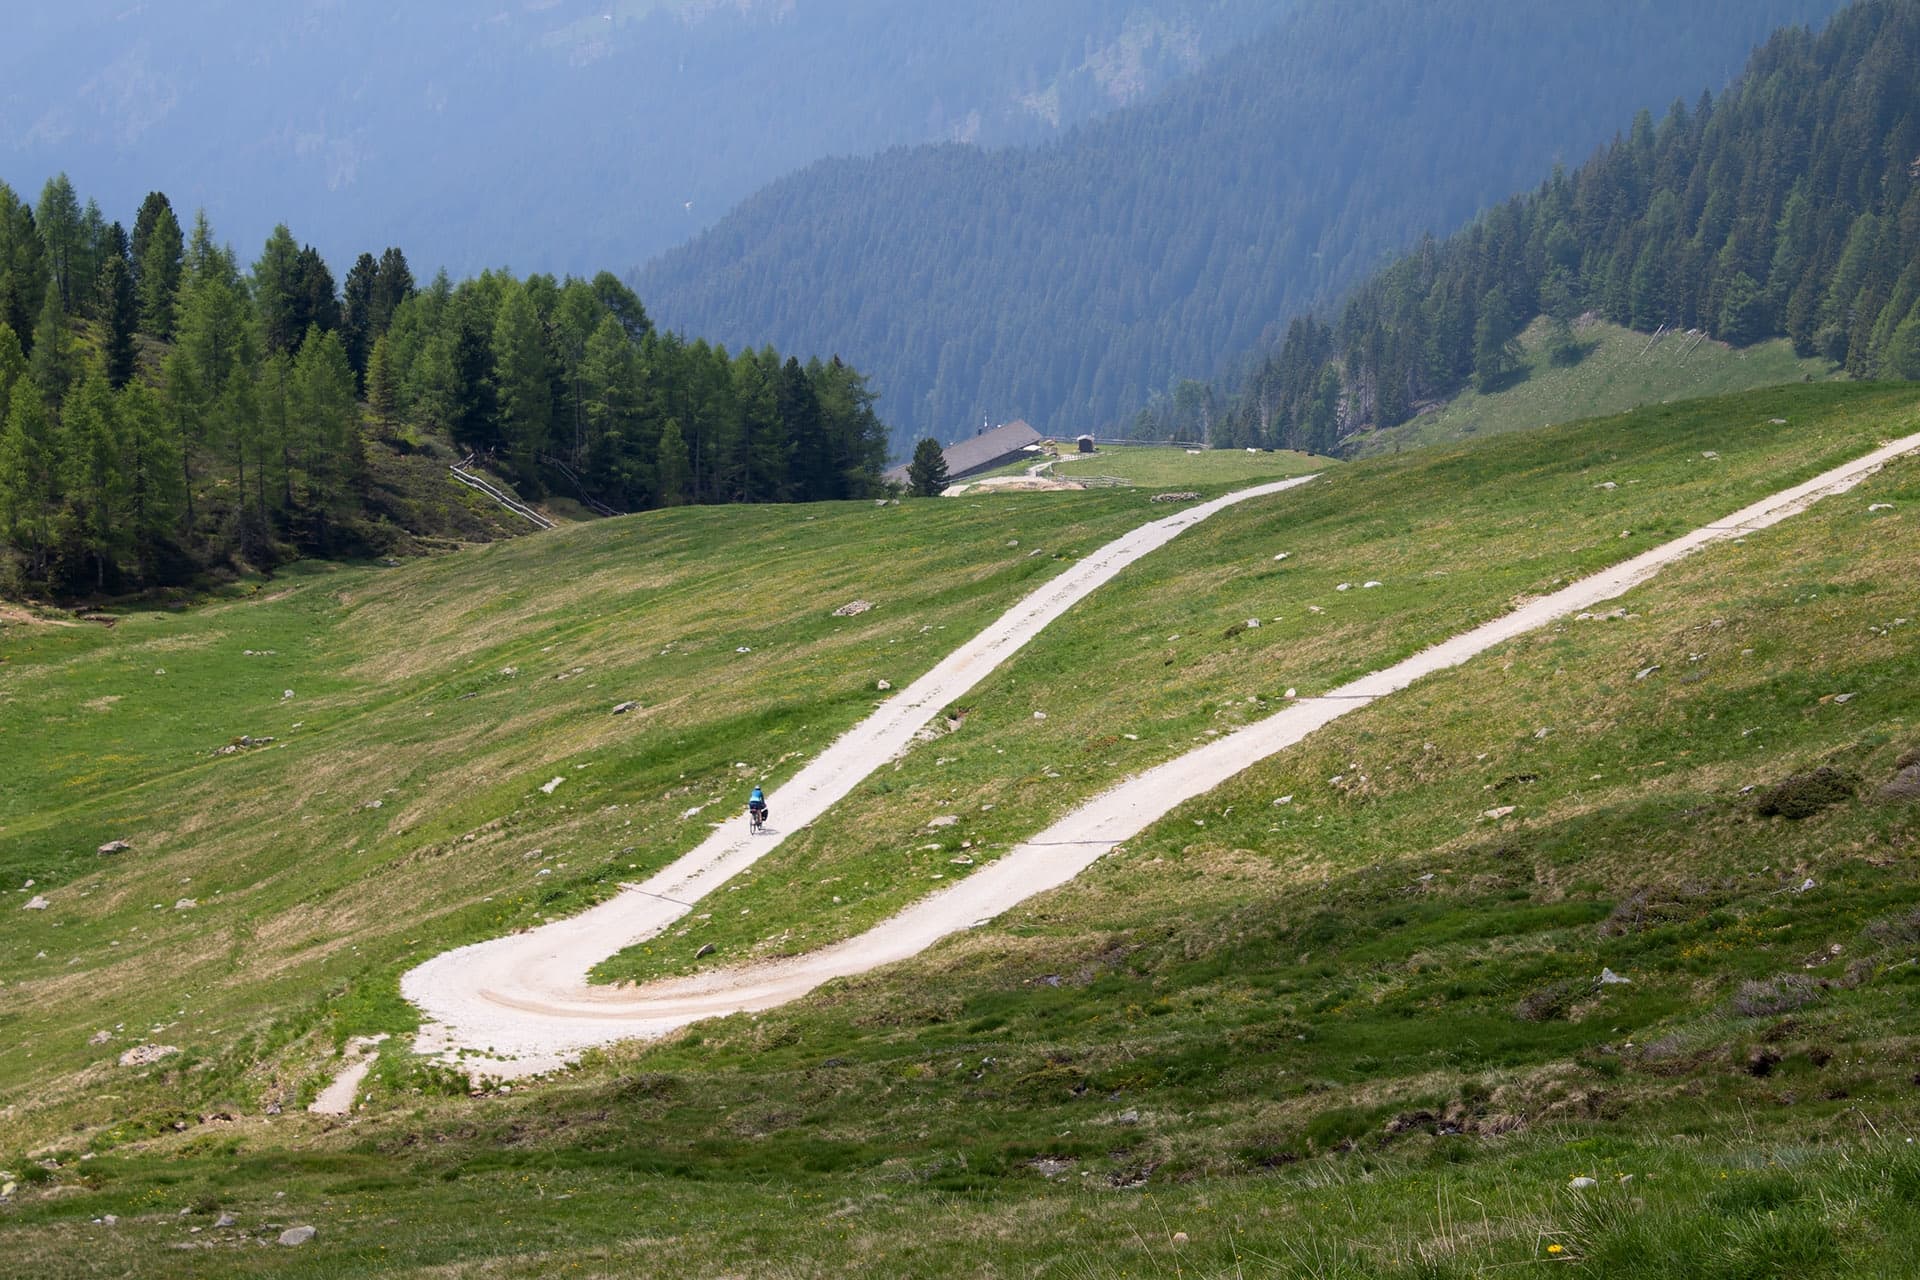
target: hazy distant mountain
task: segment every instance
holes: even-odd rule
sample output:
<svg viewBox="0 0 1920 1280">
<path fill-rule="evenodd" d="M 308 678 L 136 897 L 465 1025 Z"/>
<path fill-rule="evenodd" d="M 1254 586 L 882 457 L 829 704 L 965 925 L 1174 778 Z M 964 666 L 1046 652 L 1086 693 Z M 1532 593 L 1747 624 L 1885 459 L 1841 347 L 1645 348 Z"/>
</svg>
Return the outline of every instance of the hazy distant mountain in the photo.
<svg viewBox="0 0 1920 1280">
<path fill-rule="evenodd" d="M 773 340 L 785 348 L 840 353 L 872 374 L 899 453 L 916 434 L 951 438 L 985 418 L 1026 418 L 1048 432 L 1070 432 L 1112 424 L 1177 377 L 1218 375 L 1292 314 L 1343 289 L 1423 231 L 1447 232 L 1490 204 L 1535 184 L 1556 160 L 1578 161 L 1642 106 L 1656 110 L 1726 84 L 1777 25 L 1826 19 L 1841 0 L 1304 0 L 1265 34 L 1150 101 L 1081 126 L 1049 144 L 995 150 L 952 144 L 822 162 L 759 193 L 695 241 L 649 265 L 637 281 L 657 319 L 727 343 Z"/>
<path fill-rule="evenodd" d="M 584 270 L 635 263 L 699 230 L 756 187 L 822 156 L 946 138 L 994 144 L 1035 140 L 1151 93 L 1266 24 L 1293 0 L 979 0 L 963 5 L 904 4 L 891 0 L 533 0 L 477 5 L 456 0 L 296 0 L 266 5 L 235 0 L 69 0 L 11 7 L 0 40 L 0 176 L 30 197 L 58 170 L 124 220 L 155 186 L 188 210 L 204 204 L 218 231 L 250 255 L 283 217 L 343 270 L 357 252 L 398 243 L 423 267 Z"/>
</svg>

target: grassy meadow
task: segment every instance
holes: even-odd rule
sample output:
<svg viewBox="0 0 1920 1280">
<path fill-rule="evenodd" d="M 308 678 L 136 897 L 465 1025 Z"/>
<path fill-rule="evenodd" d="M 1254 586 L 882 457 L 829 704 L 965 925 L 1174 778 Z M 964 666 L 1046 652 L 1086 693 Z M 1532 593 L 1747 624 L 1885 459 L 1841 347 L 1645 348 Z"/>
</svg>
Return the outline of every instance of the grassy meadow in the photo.
<svg viewBox="0 0 1920 1280">
<path fill-rule="evenodd" d="M 1053 626 L 1042 640 L 979 685 L 965 701 L 958 729 L 912 752 L 740 877 L 718 909 L 601 966 L 607 980 L 676 974 L 813 949 L 869 927 L 924 893 L 972 871 L 1098 791 L 1283 705 L 1288 689 L 1311 696 L 1391 663 L 1580 576 L 1664 542 L 1920 423 L 1912 394 L 1792 387 L 1771 391 L 1340 468 L 1300 490 L 1224 512 L 1136 566 Z M 931 819 L 951 816 L 960 822 L 930 830 Z"/>
<path fill-rule="evenodd" d="M 1190 453 L 1186 449 L 1151 446 L 1107 446 L 1090 455 L 1064 452 L 1048 474 L 1067 480 L 1079 475 L 1110 477 L 1138 486 L 1164 488 L 1205 484 L 1250 484 L 1323 470 L 1329 465 L 1328 460 L 1290 450 L 1258 451 L 1211 449 Z"/>
<path fill-rule="evenodd" d="M 27 1274 L 782 1275 L 1453 1277 L 1558 1267 L 1597 1277 L 1909 1276 L 1920 1268 L 1914 984 L 1920 981 L 1920 803 L 1876 796 L 1920 743 L 1920 599 L 1912 574 L 1920 464 L 1909 460 L 1786 525 L 1696 555 L 1620 601 L 1623 614 L 1541 630 L 1352 715 L 1177 812 L 1067 886 L 900 966 L 836 984 L 800 1004 L 593 1054 L 577 1073 L 473 1097 L 444 1075 L 386 1055 L 367 1107 L 343 1122 L 295 1113 L 348 1031 L 406 1028 L 393 977 L 414 956 L 582 903 L 704 835 L 699 814 L 823 741 L 1055 565 L 1161 509 L 1124 490 L 862 508 L 679 512 L 582 528 L 389 571 L 317 566 L 242 600 L 101 626 L 7 623 L 0 645 L 0 807 L 4 872 L 51 899 L 0 935 L 0 1164 L 21 1186 L 0 1208 L 8 1256 Z M 838 937 L 1011 843 L 1089 792 L 1301 693 L 1316 692 L 1915 428 L 1912 389 L 1802 385 L 1343 467 L 1304 489 L 1225 512 L 1124 574 L 980 686 L 956 722 L 763 862 L 699 933 L 614 968 L 681 971 L 708 937 L 726 962 Z M 1820 765 L 1844 779 L 1830 806 L 1797 821 L 1761 812 L 1767 787 Z M 142 1040 L 184 1050 L 144 1069 L 112 1062 Z M 297 1250 L 266 1247 L 280 1228 L 310 1222 L 320 1236 Z M 844 623 L 827 612 L 857 594 L 882 607 Z M 279 741 L 214 757 L 240 732 Z"/>
<path fill-rule="evenodd" d="M 1598 320 L 1586 322 L 1575 332 L 1585 351 L 1582 360 L 1568 368 L 1555 365 L 1547 356 L 1547 322 L 1536 321 L 1520 338 L 1521 368 L 1507 384 L 1488 394 L 1469 387 L 1445 404 L 1398 427 L 1373 433 L 1357 443 L 1362 456 L 1531 429 L 1635 408 L 1797 382 L 1831 380 L 1835 368 L 1826 360 L 1798 358 L 1787 340 L 1775 339 L 1743 349 L 1675 333 L 1650 344 L 1651 336 Z"/>
</svg>

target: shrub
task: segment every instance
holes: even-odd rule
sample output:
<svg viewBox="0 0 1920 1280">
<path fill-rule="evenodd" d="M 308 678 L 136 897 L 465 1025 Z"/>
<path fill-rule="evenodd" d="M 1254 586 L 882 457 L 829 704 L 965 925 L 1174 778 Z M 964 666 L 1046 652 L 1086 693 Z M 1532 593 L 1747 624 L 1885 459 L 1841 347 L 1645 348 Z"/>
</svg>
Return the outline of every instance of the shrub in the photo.
<svg viewBox="0 0 1920 1280">
<path fill-rule="evenodd" d="M 1761 793 L 1756 811 L 1763 816 L 1781 816 L 1793 820 L 1805 819 L 1855 797 L 1859 783 L 1857 775 L 1824 766 L 1811 771 L 1793 775 Z"/>
</svg>

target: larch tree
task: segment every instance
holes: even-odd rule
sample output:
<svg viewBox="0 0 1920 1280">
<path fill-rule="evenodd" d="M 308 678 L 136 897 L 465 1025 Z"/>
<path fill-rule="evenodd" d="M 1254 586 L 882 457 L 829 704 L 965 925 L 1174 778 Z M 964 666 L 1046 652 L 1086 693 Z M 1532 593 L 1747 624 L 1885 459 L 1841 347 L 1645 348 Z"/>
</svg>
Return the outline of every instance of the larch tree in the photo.
<svg viewBox="0 0 1920 1280">
<path fill-rule="evenodd" d="M 116 400 L 103 373 L 94 368 L 78 386 L 64 412 L 63 488 L 65 500 L 63 556 L 71 554 L 90 565 L 93 589 L 105 590 L 110 578 L 117 579 L 119 557 L 130 548 L 131 527 L 125 516 L 127 477 L 124 468 L 124 446 Z"/>
<path fill-rule="evenodd" d="M 30 380 L 22 379 L 11 391 L 7 418 L 0 430 L 0 535 L 22 556 L 29 579 L 44 581 L 51 556 L 61 468 L 59 426 Z"/>
<path fill-rule="evenodd" d="M 553 425 L 553 364 L 543 323 L 526 288 L 515 287 L 506 292 L 493 330 L 494 384 L 498 400 L 501 429 L 515 469 L 522 478 L 533 479 L 539 458 L 548 445 Z"/>
<path fill-rule="evenodd" d="M 259 320 L 265 355 L 293 351 L 307 330 L 301 321 L 297 276 L 301 251 L 285 223 L 274 227 L 252 272 L 253 301 Z"/>
<path fill-rule="evenodd" d="M 92 280 L 78 278 L 89 255 L 83 223 L 84 215 L 71 182 L 64 173 L 47 180 L 34 214 L 54 286 L 60 293 L 63 308 L 71 315 L 84 305 L 83 293 L 91 287 Z"/>
</svg>

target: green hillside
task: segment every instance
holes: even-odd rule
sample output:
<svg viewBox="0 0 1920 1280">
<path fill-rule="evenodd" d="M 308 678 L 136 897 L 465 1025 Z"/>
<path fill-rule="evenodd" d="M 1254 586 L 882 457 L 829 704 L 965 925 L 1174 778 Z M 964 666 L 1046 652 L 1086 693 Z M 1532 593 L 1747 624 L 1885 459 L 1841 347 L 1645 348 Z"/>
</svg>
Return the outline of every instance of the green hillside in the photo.
<svg viewBox="0 0 1920 1280">
<path fill-rule="evenodd" d="M 1904 1142 L 1912 1076 L 1916 804 L 1874 795 L 1920 742 L 1910 557 L 1920 469 L 1910 461 L 1778 528 L 1701 553 L 1622 601 L 1622 617 L 1560 624 L 1371 707 L 1173 815 L 1072 884 L 902 966 L 844 982 L 796 1006 L 593 1055 L 578 1072 L 474 1098 L 440 1074 L 384 1054 L 367 1108 L 345 1124 L 296 1113 L 347 1033 L 407 1028 L 396 972 L 431 951 L 567 911 L 690 846 L 753 778 L 777 780 L 871 704 L 874 679 L 911 677 L 1060 563 L 1158 511 L 1132 490 L 1056 495 L 1052 500 L 678 510 L 578 527 L 387 571 L 314 566 L 245 601 L 99 623 L 0 616 L 0 872 L 49 906 L 13 914 L 0 949 L 0 1164 L 19 1185 L 0 1210 L 8 1256 L 29 1274 L 875 1274 L 1470 1276 L 1559 1260 L 1590 1276 L 1906 1275 L 1920 1262 L 1920 1164 Z M 1314 693 L 1920 426 L 1910 388 L 1799 385 L 1346 465 L 1302 489 L 1225 512 L 1122 575 L 979 686 L 958 731 L 914 750 L 731 889 L 708 934 L 735 959 L 837 937 L 962 868 L 921 846 L 935 812 L 981 861 L 1090 791 L 1261 713 L 1291 687 Z M 1769 786 L 1820 764 L 1842 775 L 1831 806 L 1798 821 L 1762 813 Z M 251 1247 L 300 1222 L 321 1233 L 298 1251 Z M 113 1065 L 139 1042 L 182 1049 L 146 1068 Z M 627 957 L 637 972 L 692 964 L 693 936 L 673 956 Z M 879 607 L 846 621 L 829 610 L 856 595 Z M 277 741 L 214 754 L 241 733 Z"/>
<path fill-rule="evenodd" d="M 1520 363 L 1506 386 L 1485 394 L 1471 387 L 1400 426 L 1366 434 L 1355 441 L 1359 454 L 1366 455 L 1541 427 L 1585 417 L 1620 413 L 1637 407 L 1836 376 L 1834 366 L 1823 358 L 1798 358 L 1787 340 L 1777 339 L 1739 350 L 1699 334 L 1671 334 L 1659 339 L 1592 318 L 1575 331 L 1583 356 L 1571 366 L 1553 360 L 1551 322 L 1539 320 L 1518 337 Z"/>
<path fill-rule="evenodd" d="M 718 341 L 837 353 L 871 375 L 899 458 L 927 435 L 949 441 L 983 419 L 1025 418 L 1047 433 L 1107 432 L 1181 377 L 1215 378 L 1238 368 L 1266 335 L 1306 309 L 1338 297 L 1424 233 L 1444 234 L 1539 179 L 1559 159 L 1584 156 L 1635 113 L 1725 86 L 1758 43 L 1783 24 L 1824 23 L 1841 0 L 1577 0 L 1546 6 L 1523 0 L 1300 0 L 1271 6 L 1267 29 L 1165 91 L 1036 146 L 984 149 L 955 142 L 824 158 L 758 191 L 697 237 L 646 264 L 634 283 L 662 323 Z"/>
<path fill-rule="evenodd" d="M 1742 350 L 1784 336 L 1801 358 L 1821 357 L 1853 377 L 1920 379 L 1920 82 L 1907 72 L 1920 58 L 1920 1 L 1875 0 L 1849 5 L 1821 32 L 1785 27 L 1756 51 L 1745 73 L 1721 94 L 1674 104 L 1661 119 L 1643 110 L 1626 130 L 1572 173 L 1558 167 L 1531 195 L 1510 199 L 1446 240 L 1429 239 L 1359 285 L 1329 323 L 1297 316 L 1276 348 L 1255 364 L 1213 435 L 1214 443 L 1332 450 L 1336 441 L 1407 423 L 1426 403 L 1450 398 L 1469 385 L 1484 393 L 1503 389 L 1525 370 L 1518 334 L 1538 316 L 1548 319 L 1547 348 L 1563 364 L 1581 354 L 1573 323 L 1588 312 L 1641 332 L 1700 331 Z"/>
</svg>

